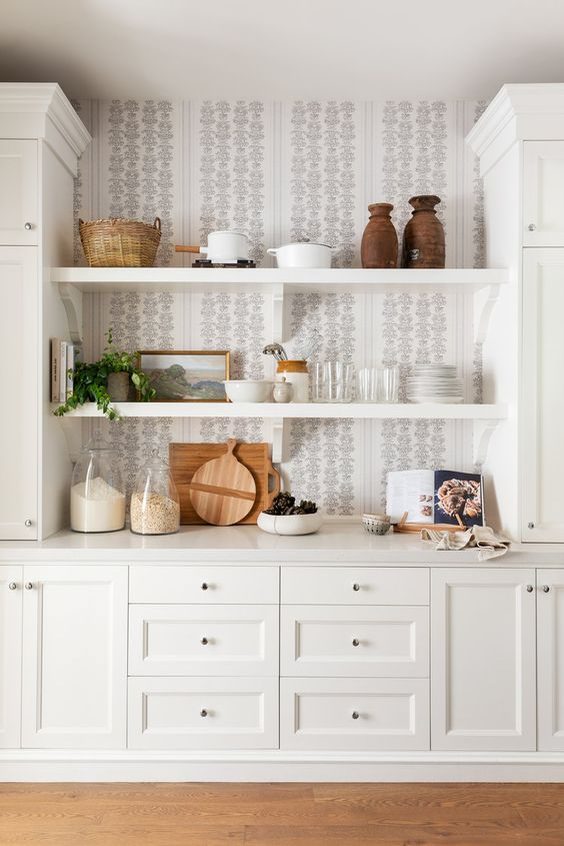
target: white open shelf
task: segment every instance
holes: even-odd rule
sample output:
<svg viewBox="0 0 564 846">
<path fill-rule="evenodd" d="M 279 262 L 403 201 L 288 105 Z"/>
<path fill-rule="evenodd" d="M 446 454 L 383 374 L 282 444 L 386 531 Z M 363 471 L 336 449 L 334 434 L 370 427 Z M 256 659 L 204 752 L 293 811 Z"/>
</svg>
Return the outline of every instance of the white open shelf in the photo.
<svg viewBox="0 0 564 846">
<path fill-rule="evenodd" d="M 452 404 L 430 403 L 413 404 L 343 403 L 290 403 L 286 404 L 268 403 L 160 402 L 132 402 L 112 404 L 122 417 L 171 417 L 182 418 L 205 417 L 237 417 L 279 419 L 300 418 L 415 419 L 500 420 L 507 418 L 507 407 L 503 404 Z M 76 417 L 96 417 L 101 416 L 94 403 L 87 403 L 65 416 Z"/>
<path fill-rule="evenodd" d="M 490 286 L 508 283 L 510 278 L 508 269 L 412 269 L 374 270 L 358 268 L 352 269 L 279 269 L 275 268 L 233 269 L 165 267 L 155 268 L 101 268 L 59 267 L 51 269 L 51 278 L 54 283 L 72 285 L 86 293 L 121 291 L 151 292 L 156 291 L 203 293 L 213 286 L 214 290 L 264 290 L 270 287 L 275 293 L 280 285 L 285 294 L 302 292 L 343 293 L 365 293 L 397 289 L 419 291 L 424 288 L 449 292 L 461 292 L 470 293 Z"/>
</svg>

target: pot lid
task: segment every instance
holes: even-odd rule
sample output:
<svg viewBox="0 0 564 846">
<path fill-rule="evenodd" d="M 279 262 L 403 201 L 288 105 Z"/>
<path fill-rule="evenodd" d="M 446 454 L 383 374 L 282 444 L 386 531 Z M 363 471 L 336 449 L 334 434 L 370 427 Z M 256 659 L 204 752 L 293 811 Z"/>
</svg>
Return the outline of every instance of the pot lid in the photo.
<svg viewBox="0 0 564 846">
<path fill-rule="evenodd" d="M 333 247 L 329 245 L 323 243 L 307 241 L 301 241 L 297 242 L 293 242 L 286 244 L 282 245 L 275 249 L 282 249 L 286 247 L 305 246 L 311 246 L 318 247 L 316 246 L 324 247 L 329 249 L 333 249 Z"/>
</svg>

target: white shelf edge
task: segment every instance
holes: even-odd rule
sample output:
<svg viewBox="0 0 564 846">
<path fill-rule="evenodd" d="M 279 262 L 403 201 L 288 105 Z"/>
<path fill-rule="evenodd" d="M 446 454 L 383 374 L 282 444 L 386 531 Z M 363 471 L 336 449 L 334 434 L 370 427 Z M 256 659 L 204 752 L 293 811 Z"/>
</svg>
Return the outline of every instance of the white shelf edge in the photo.
<svg viewBox="0 0 564 846">
<path fill-rule="evenodd" d="M 296 418 L 409 419 L 503 420 L 508 416 L 506 404 L 442 404 L 438 403 L 402 404 L 345 403 L 341 404 L 301 403 L 278 404 L 274 403 L 117 403 L 113 405 L 122 417 L 175 417 L 180 418 L 205 417 L 287 419 Z M 65 417 L 101 417 L 94 404 L 87 403 Z"/>
</svg>

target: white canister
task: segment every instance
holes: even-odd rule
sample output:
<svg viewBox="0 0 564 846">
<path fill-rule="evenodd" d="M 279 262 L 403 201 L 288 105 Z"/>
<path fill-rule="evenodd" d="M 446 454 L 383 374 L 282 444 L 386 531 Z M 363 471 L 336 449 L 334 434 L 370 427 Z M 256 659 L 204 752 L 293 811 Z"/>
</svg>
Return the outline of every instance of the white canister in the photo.
<svg viewBox="0 0 564 846">
<path fill-rule="evenodd" d="M 306 360 L 282 360 L 277 363 L 276 380 L 281 381 L 284 377 L 287 382 L 291 384 L 293 389 L 293 396 L 291 402 L 305 403 L 310 401 L 309 396 L 309 372 Z"/>
<path fill-rule="evenodd" d="M 239 260 L 249 260 L 249 244 L 248 237 L 243 233 L 235 231 L 213 231 L 208 234 L 208 246 L 200 248 L 200 253 L 206 255 L 207 259 L 214 263 L 220 264 L 229 263 L 235 263 Z"/>
</svg>

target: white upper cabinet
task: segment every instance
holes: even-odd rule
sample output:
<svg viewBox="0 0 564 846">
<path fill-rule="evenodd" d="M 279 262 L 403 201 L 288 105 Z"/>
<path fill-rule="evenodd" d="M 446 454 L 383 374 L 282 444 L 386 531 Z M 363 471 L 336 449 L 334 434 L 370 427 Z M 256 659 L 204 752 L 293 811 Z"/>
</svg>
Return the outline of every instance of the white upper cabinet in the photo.
<svg viewBox="0 0 564 846">
<path fill-rule="evenodd" d="M 564 499 L 559 482 L 564 473 L 564 451 L 562 431 L 562 421 L 564 417 L 564 390 L 562 386 L 562 375 L 564 371 L 564 335 L 561 318 L 564 313 L 564 249 L 529 249 L 524 251 L 523 277 L 522 420 L 521 447 L 522 499 L 522 538 L 526 541 L 564 542 Z"/>
<path fill-rule="evenodd" d="M 564 191 L 564 141 L 525 141 L 523 145 L 524 153 L 523 204 L 523 245 L 528 246 L 564 246 L 564 217 L 563 213 Z"/>
<path fill-rule="evenodd" d="M 538 748 L 542 751 L 564 752 L 564 570 L 537 570 L 537 637 L 538 651 L 537 662 L 538 696 Z"/>
<path fill-rule="evenodd" d="M 38 241 L 38 143 L 34 140 L 0 139 L 0 245 L 35 245 Z"/>
<path fill-rule="evenodd" d="M 536 749 L 535 683 L 535 570 L 497 569 L 438 569 L 432 571 L 431 688 L 431 748 L 437 750 L 508 751 Z"/>
<path fill-rule="evenodd" d="M 0 373 L 6 405 L 5 412 L 0 417 L 0 480 L 0 540 L 33 540 L 37 538 L 38 494 L 37 481 L 38 447 L 38 373 L 37 369 L 38 347 L 38 302 L 37 247 L 0 247 Z"/>
</svg>

